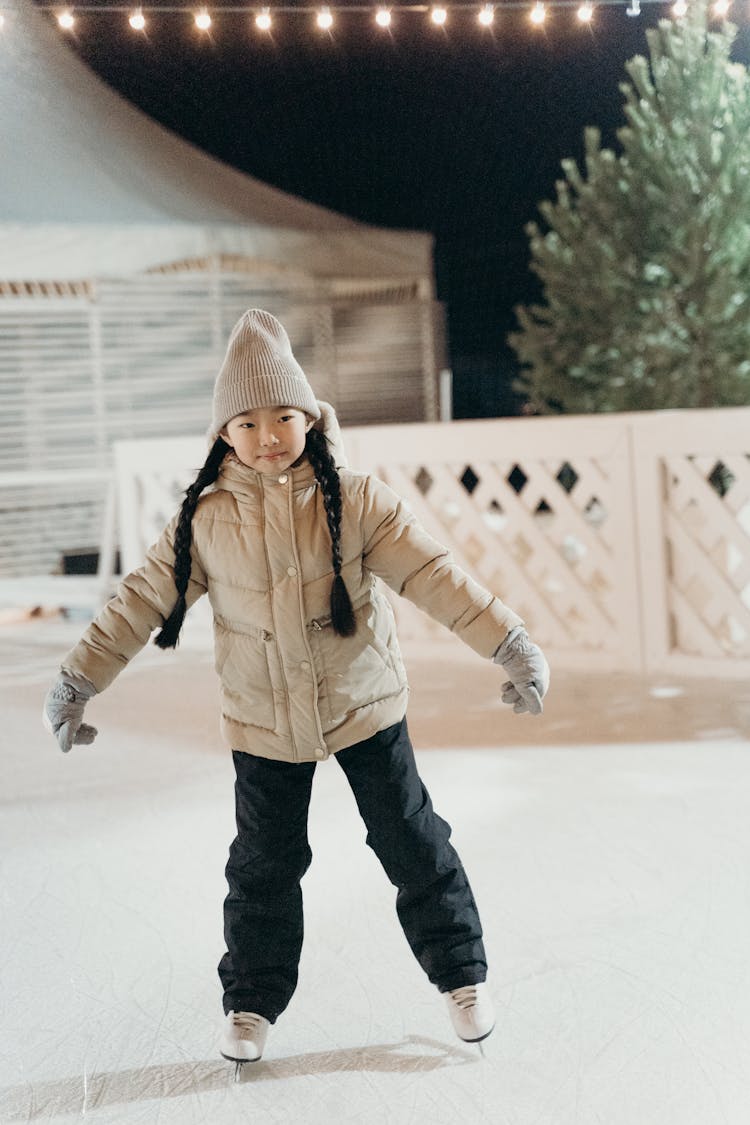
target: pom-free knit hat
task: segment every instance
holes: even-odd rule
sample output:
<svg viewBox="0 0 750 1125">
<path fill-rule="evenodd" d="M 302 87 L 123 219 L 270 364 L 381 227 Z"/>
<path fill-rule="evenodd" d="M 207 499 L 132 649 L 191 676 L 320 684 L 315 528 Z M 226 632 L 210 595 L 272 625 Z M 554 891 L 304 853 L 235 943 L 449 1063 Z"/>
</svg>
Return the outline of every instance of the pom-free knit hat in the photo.
<svg viewBox="0 0 750 1125">
<path fill-rule="evenodd" d="M 230 419 L 243 412 L 261 407 L 287 406 L 299 408 L 316 420 L 320 418 L 320 410 L 311 387 L 303 370 L 293 355 L 289 338 L 283 326 L 271 313 L 253 308 L 246 311 L 232 329 L 225 357 L 215 383 L 211 432 L 215 437 Z"/>
</svg>

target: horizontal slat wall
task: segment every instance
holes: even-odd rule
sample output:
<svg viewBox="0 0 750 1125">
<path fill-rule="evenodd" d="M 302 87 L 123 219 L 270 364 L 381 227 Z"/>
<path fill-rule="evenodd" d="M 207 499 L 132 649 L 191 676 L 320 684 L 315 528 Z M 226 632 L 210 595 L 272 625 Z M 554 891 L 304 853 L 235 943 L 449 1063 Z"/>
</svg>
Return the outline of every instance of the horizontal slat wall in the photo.
<svg viewBox="0 0 750 1125">
<path fill-rule="evenodd" d="M 101 479 L 81 479 L 81 474 L 59 472 L 56 477 L 42 484 L 8 484 L 0 473 L 0 559 L 2 563 L 1 577 L 21 577 L 29 575 L 61 573 L 61 559 L 64 554 L 98 550 L 101 533 L 106 485 Z"/>
<path fill-rule="evenodd" d="M 206 404 L 223 351 L 217 304 L 209 275 L 183 275 L 164 278 L 146 276 L 100 283 L 97 302 L 91 308 L 93 362 L 101 371 L 103 421 L 106 429 L 105 444 L 108 452 L 113 440 L 163 435 L 205 429 L 207 420 Z"/>
<path fill-rule="evenodd" d="M 333 396 L 340 417 L 345 424 L 363 424 L 436 420 L 434 338 L 431 319 L 420 302 L 405 305 L 337 307 L 333 314 L 333 332 L 335 343 L 335 366 L 337 383 Z"/>
<path fill-rule="evenodd" d="M 204 272 L 139 276 L 93 283 L 79 296 L 2 296 L 0 304 L 0 576 L 8 577 L 55 572 L 64 553 L 98 545 L 114 441 L 203 432 L 208 424 L 213 384 L 232 325 L 247 307 L 265 307 L 285 323 L 296 354 L 320 398 L 335 402 L 342 424 L 434 419 L 436 372 L 433 335 L 442 319 L 442 306 L 424 299 L 398 304 L 391 287 L 370 296 L 328 298 L 327 285 L 284 288 L 278 279 L 266 281 L 235 273 Z M 98 483 L 18 486 L 16 472 L 93 470 L 100 474 Z M 13 485 L 3 484 L 3 475 L 13 472 Z"/>
<path fill-rule="evenodd" d="M 89 314 L 86 300 L 34 301 L 23 300 L 0 300 L 0 470 L 63 468 L 91 463 L 89 444 L 95 424 L 95 412 L 91 391 L 92 381 Z"/>
</svg>

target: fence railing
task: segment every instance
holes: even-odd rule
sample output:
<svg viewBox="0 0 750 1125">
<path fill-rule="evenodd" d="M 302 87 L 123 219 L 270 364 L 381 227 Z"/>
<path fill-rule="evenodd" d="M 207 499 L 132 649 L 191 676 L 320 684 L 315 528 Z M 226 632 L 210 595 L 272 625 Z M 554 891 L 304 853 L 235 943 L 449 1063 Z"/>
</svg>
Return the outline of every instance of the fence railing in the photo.
<svg viewBox="0 0 750 1125">
<path fill-rule="evenodd" d="M 517 611 L 556 663 L 572 668 L 740 676 L 750 674 L 750 408 L 359 427 L 346 429 L 344 438 L 351 467 L 376 473 L 403 496 L 419 520 L 452 550 L 457 562 Z M 124 570 L 136 565 L 175 508 L 180 493 L 206 455 L 203 438 L 122 443 L 116 447 L 121 549 Z M 412 636 L 437 636 L 443 631 L 415 608 L 397 598 L 400 630 Z"/>
</svg>

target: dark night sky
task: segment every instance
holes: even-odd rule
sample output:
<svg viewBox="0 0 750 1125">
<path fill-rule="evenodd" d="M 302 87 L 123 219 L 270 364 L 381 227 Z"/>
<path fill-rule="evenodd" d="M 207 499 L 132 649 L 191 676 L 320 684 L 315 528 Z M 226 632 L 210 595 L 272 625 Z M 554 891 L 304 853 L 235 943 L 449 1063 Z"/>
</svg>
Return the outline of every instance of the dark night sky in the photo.
<svg viewBox="0 0 750 1125">
<path fill-rule="evenodd" d="M 536 283 L 529 270 L 524 224 L 536 216 L 537 201 L 553 197 L 563 156 L 580 158 L 584 125 L 599 125 L 606 143 L 615 143 L 615 130 L 624 123 L 619 82 L 626 80 L 624 61 L 647 50 L 645 29 L 667 15 L 667 5 L 644 5 L 640 18 L 628 18 L 622 6 L 597 10 L 593 27 L 579 26 L 574 9 L 550 11 L 543 31 L 531 26 L 527 11 L 498 12 L 493 32 L 477 26 L 475 12 L 451 12 L 447 29 L 434 28 L 424 13 L 400 12 L 394 4 L 394 25 L 389 34 L 373 24 L 374 6 L 357 13 L 338 13 L 332 32 L 319 32 L 310 13 L 278 13 L 271 37 L 258 33 L 248 16 L 211 10 L 214 21 L 210 39 L 196 32 L 187 13 L 151 15 L 146 37 L 129 29 L 124 13 L 79 13 L 73 47 L 100 76 L 154 118 L 212 154 L 267 183 L 356 218 L 384 226 L 432 231 L 439 298 L 446 303 L 457 418 L 515 413 L 518 405 L 510 387 L 515 361 L 503 341 L 514 324 L 512 306 L 539 298 Z M 747 61 L 747 29 L 743 26 L 733 54 Z"/>
</svg>

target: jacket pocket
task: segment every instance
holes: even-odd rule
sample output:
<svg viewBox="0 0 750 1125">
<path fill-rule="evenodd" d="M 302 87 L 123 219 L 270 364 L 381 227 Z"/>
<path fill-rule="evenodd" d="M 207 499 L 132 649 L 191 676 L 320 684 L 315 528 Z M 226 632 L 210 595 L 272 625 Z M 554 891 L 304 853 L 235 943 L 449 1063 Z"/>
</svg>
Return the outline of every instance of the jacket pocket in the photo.
<svg viewBox="0 0 750 1125">
<path fill-rule="evenodd" d="M 222 713 L 227 719 L 268 730 L 276 730 L 275 704 L 268 655 L 268 646 L 273 640 L 271 634 L 261 628 L 232 623 L 216 614 L 214 620 L 214 638 L 215 668 L 220 678 Z"/>
<path fill-rule="evenodd" d="M 329 616 L 318 618 L 310 623 L 311 645 L 320 674 L 319 683 L 319 701 L 327 723 L 332 727 L 339 725 L 353 711 L 399 692 L 406 685 L 405 676 L 399 670 L 400 660 L 394 661 L 391 640 L 397 650 L 393 633 L 393 618 L 389 606 L 384 606 L 378 598 L 355 608 L 357 628 L 353 637 L 342 637 L 334 633 Z"/>
</svg>

